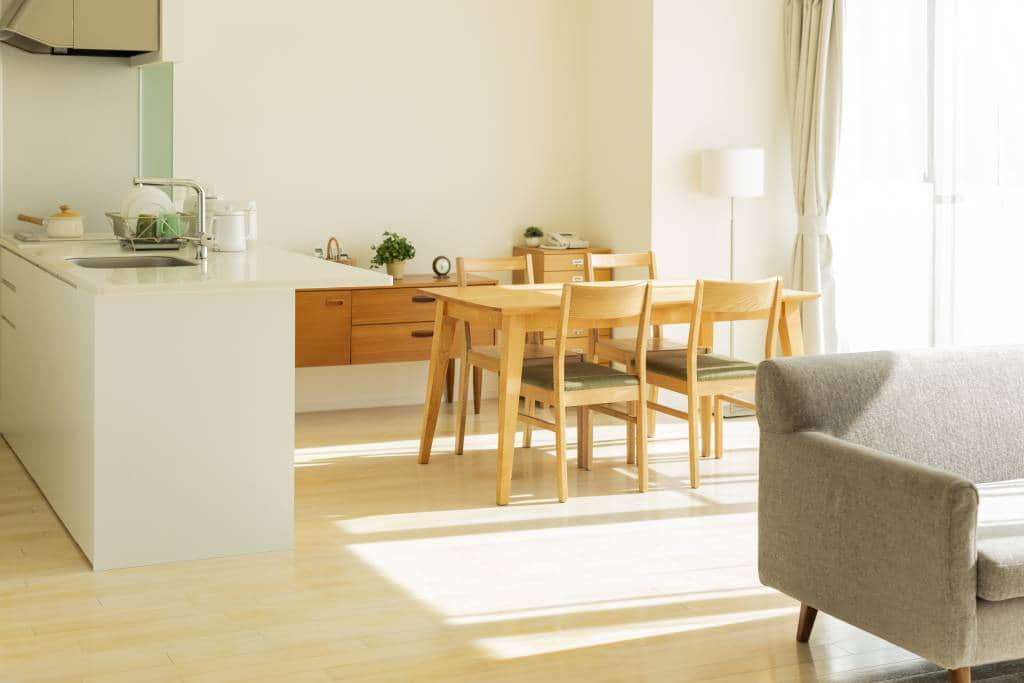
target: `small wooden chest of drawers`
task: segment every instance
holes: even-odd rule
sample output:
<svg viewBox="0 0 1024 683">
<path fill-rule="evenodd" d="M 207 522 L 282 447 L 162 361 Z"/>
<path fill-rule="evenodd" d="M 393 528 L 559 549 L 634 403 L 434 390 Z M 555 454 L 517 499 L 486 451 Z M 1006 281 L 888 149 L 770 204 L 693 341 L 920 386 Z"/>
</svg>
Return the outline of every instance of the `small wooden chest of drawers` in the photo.
<svg viewBox="0 0 1024 683">
<path fill-rule="evenodd" d="M 296 367 L 309 367 L 428 360 L 431 350 L 436 300 L 419 290 L 425 287 L 455 286 L 455 279 L 439 280 L 429 275 L 409 275 L 389 287 L 357 289 L 301 290 L 296 293 Z M 475 344 L 494 344 L 494 330 L 473 328 L 472 333 Z M 496 280 L 473 276 L 469 282 L 470 286 L 495 284 Z"/>
<path fill-rule="evenodd" d="M 556 250 L 526 247 L 514 247 L 513 255 L 528 255 L 532 260 L 535 283 L 553 283 L 586 282 L 585 261 L 585 254 L 590 253 L 610 253 L 610 249 L 601 249 L 593 248 Z M 595 272 L 595 279 L 599 281 L 612 280 L 611 270 L 602 269 Z M 520 276 L 514 281 L 518 283 L 523 280 Z"/>
<path fill-rule="evenodd" d="M 586 253 L 610 253 L 611 250 L 594 248 L 557 250 L 526 247 L 514 247 L 513 255 L 528 255 L 533 261 L 534 278 L 536 283 L 581 283 L 586 281 L 585 258 Z M 568 349 L 580 352 L 586 351 L 588 344 L 587 337 L 588 331 L 582 329 L 569 331 Z M 608 269 L 599 269 L 594 272 L 596 281 L 612 281 L 612 271 Z M 555 329 L 545 329 L 544 334 L 544 344 L 553 345 L 556 333 Z M 604 337 L 610 336 L 610 330 L 603 330 L 598 333 Z M 514 281 L 518 283 L 523 281 L 522 276 L 518 276 Z"/>
</svg>

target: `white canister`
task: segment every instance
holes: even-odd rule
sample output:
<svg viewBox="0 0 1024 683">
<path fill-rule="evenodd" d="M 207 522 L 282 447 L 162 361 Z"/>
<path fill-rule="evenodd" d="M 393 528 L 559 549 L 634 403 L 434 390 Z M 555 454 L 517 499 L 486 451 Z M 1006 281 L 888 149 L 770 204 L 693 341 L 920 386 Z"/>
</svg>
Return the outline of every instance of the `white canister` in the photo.
<svg viewBox="0 0 1024 683">
<path fill-rule="evenodd" d="M 210 222 L 216 250 L 223 252 L 242 252 L 246 251 L 248 239 L 255 239 L 254 228 L 246 211 L 228 211 L 214 215 Z"/>
</svg>

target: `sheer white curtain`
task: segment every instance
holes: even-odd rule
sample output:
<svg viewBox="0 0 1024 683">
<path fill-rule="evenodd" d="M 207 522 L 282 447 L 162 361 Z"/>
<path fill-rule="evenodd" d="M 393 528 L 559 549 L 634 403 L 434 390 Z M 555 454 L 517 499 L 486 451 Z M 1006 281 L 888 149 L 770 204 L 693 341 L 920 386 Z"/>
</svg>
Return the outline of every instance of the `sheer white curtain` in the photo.
<svg viewBox="0 0 1024 683">
<path fill-rule="evenodd" d="M 1024 220 L 1021 213 L 1024 185 L 1024 78 L 1024 43 L 1013 34 L 1024 24 L 1024 2 L 1012 0 L 859 0 L 847 4 L 844 109 L 833 212 L 833 229 L 841 286 L 838 305 L 841 350 L 1014 342 L 1024 342 L 1024 317 L 1006 314 L 1006 295 L 1017 288 L 1016 264 L 1024 244 Z"/>
</svg>

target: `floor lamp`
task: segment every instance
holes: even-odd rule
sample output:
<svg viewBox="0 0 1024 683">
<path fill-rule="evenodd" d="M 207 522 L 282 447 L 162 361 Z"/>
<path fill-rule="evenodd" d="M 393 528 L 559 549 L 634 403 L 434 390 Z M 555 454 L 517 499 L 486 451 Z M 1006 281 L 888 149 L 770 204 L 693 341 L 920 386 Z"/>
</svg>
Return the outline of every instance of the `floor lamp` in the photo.
<svg viewBox="0 0 1024 683">
<path fill-rule="evenodd" d="M 729 246 L 729 280 L 735 279 L 734 228 L 735 224 L 735 198 L 740 197 L 753 197 L 762 196 L 764 192 L 764 150 L 760 148 L 728 148 L 703 151 L 701 156 L 702 168 L 701 184 L 703 193 L 715 196 L 728 197 L 730 201 Z M 730 322 L 729 356 L 735 356 L 734 341 L 734 327 Z"/>
</svg>

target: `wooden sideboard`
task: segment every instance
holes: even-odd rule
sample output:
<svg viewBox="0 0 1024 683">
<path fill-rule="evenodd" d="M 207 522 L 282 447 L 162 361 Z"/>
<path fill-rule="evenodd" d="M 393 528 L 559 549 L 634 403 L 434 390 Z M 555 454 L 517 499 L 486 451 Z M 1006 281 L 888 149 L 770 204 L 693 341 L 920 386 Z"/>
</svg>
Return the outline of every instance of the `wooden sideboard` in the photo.
<svg viewBox="0 0 1024 683">
<path fill-rule="evenodd" d="M 422 293 L 419 288 L 456 286 L 455 278 L 437 279 L 430 275 L 409 275 L 388 287 L 344 289 L 304 290 L 296 291 L 296 310 L 295 331 L 296 367 L 300 368 L 426 360 L 430 359 L 436 303 L 435 299 Z M 471 332 L 475 344 L 494 344 L 495 330 L 475 327 Z M 496 280 L 472 275 L 467 283 L 471 286 L 495 284 Z M 453 379 L 451 364 L 449 370 L 449 388 Z"/>
<path fill-rule="evenodd" d="M 535 283 L 581 283 L 586 281 L 585 258 L 586 253 L 611 253 L 610 249 L 591 248 L 558 250 L 517 246 L 513 249 L 513 255 L 528 255 L 532 260 Z M 567 348 L 581 353 L 587 350 L 587 329 L 570 330 Z M 610 269 L 597 269 L 594 277 L 598 281 L 612 281 L 613 274 Z M 553 345 L 556 333 L 556 329 L 545 329 L 544 340 L 546 344 Z M 611 330 L 601 330 L 600 336 L 609 337 Z M 523 276 L 517 274 L 514 283 L 523 283 Z"/>
</svg>

